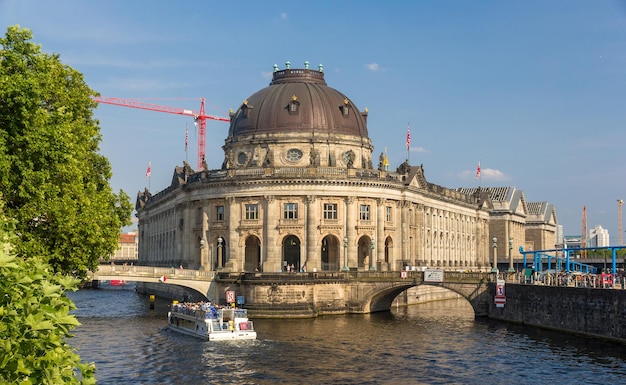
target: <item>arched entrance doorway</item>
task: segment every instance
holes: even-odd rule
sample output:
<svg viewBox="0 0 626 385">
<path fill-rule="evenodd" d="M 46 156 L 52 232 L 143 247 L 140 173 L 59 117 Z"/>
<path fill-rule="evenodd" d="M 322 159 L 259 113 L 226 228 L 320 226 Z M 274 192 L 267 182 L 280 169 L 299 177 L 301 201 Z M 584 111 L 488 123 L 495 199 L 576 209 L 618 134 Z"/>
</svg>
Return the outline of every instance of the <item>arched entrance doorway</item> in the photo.
<svg viewBox="0 0 626 385">
<path fill-rule="evenodd" d="M 393 247 L 393 241 L 390 236 L 385 239 L 384 257 L 384 261 L 388 267 L 391 261 L 390 258 L 391 250 Z"/>
<path fill-rule="evenodd" d="M 215 242 L 216 244 L 215 248 L 216 252 L 216 257 L 214 261 L 214 269 L 219 269 L 224 267 L 228 259 L 226 251 L 226 244 L 225 240 L 222 236 L 218 236 Z"/>
<path fill-rule="evenodd" d="M 368 236 L 363 236 L 359 239 L 358 246 L 358 269 L 369 269 L 372 263 L 371 258 L 372 253 L 373 249 L 373 244 L 372 239 Z"/>
<path fill-rule="evenodd" d="M 341 248 L 339 241 L 335 236 L 329 235 L 322 239 L 321 250 L 321 260 L 322 264 L 321 267 L 323 271 L 339 271 L 341 268 L 341 260 L 340 256 Z"/>
<path fill-rule="evenodd" d="M 300 242 L 299 238 L 293 235 L 289 235 L 284 239 L 283 244 L 283 271 L 287 271 L 287 266 L 293 265 L 294 271 L 300 271 L 301 266 L 300 263 Z"/>
<path fill-rule="evenodd" d="M 258 237 L 251 235 L 246 238 L 245 245 L 245 254 L 244 271 L 252 272 L 255 271 L 261 271 L 260 251 L 261 249 L 260 247 L 261 243 Z"/>
</svg>

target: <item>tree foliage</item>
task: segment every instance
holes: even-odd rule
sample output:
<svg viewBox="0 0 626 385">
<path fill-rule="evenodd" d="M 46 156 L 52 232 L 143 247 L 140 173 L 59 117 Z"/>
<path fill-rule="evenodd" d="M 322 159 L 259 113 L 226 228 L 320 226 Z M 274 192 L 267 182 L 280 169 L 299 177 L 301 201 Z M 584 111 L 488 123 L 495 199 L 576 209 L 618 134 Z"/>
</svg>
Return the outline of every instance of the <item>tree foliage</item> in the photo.
<svg viewBox="0 0 626 385">
<path fill-rule="evenodd" d="M 39 257 L 24 259 L 13 256 L 9 244 L 9 233 L 6 229 L 8 223 L 0 214 L 0 384 L 95 384 L 95 364 L 81 363 L 79 356 L 65 340 L 71 336 L 70 331 L 79 324 L 75 316 L 69 313 L 76 306 L 65 294 L 65 290 L 76 290 L 78 281 L 74 278 L 53 273 L 50 267 Z"/>
<path fill-rule="evenodd" d="M 112 174 L 108 159 L 98 153 L 101 140 L 98 123 L 92 116 L 96 105 L 90 98 L 96 93 L 87 86 L 81 73 L 61 63 L 59 55 L 43 53 L 40 45 L 31 42 L 32 32 L 17 26 L 10 26 L 5 37 L 0 39 L 0 189 L 6 203 L 5 209 L 8 217 L 16 219 L 18 237 L 14 240 L 16 253 L 19 257 L 44 256 L 55 271 L 80 275 L 97 266 L 99 259 L 112 255 L 117 247 L 121 228 L 129 223 L 132 207 L 128 195 L 120 190 L 118 194 L 113 193 L 109 183 Z"/>
</svg>

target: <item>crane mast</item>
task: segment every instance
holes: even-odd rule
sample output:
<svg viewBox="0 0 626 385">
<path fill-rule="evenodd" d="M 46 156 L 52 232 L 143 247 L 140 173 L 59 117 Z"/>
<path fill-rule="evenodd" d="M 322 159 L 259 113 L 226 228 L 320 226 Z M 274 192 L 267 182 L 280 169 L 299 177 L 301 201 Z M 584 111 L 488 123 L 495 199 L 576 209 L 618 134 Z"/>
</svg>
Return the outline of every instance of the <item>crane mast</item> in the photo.
<svg viewBox="0 0 626 385">
<path fill-rule="evenodd" d="M 129 99 L 109 97 L 103 97 L 95 96 L 91 98 L 96 102 L 113 105 L 133 108 L 175 114 L 189 116 L 193 117 L 198 126 L 198 164 L 197 169 L 200 171 L 204 169 L 206 150 L 206 119 L 228 122 L 230 122 L 230 118 L 207 115 L 205 109 L 205 98 L 198 98 L 201 102 L 199 111 L 141 102 L 134 99 Z"/>
<path fill-rule="evenodd" d="M 623 230 L 622 211 L 622 207 L 624 202 L 621 198 L 617 200 L 618 206 L 618 246 L 622 246 L 623 244 Z"/>
<path fill-rule="evenodd" d="M 586 206 L 583 206 L 582 221 L 582 230 L 581 228 L 582 233 L 581 242 L 581 248 L 586 248 L 587 244 L 587 219 Z M 583 257 L 586 257 L 586 250 L 582 250 Z"/>
</svg>

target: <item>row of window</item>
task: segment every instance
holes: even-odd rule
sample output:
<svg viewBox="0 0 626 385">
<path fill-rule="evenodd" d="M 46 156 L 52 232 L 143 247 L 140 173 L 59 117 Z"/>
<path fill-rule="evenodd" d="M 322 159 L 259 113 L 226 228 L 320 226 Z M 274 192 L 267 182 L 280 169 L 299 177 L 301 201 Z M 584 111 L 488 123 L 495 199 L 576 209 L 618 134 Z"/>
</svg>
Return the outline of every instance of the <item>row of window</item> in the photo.
<svg viewBox="0 0 626 385">
<path fill-rule="evenodd" d="M 338 205 L 335 203 L 323 203 L 323 218 L 326 220 L 338 220 Z M 299 219 L 298 208 L 298 203 L 284 203 L 283 208 L 283 219 Z M 245 204 L 245 220 L 259 220 L 259 204 Z M 371 206 L 366 204 L 361 204 L 359 207 L 359 219 L 364 221 L 371 220 Z M 215 221 L 224 221 L 224 206 L 216 206 L 216 214 Z M 389 223 L 392 219 L 392 207 L 388 206 L 386 208 L 386 216 L 385 220 Z"/>
</svg>

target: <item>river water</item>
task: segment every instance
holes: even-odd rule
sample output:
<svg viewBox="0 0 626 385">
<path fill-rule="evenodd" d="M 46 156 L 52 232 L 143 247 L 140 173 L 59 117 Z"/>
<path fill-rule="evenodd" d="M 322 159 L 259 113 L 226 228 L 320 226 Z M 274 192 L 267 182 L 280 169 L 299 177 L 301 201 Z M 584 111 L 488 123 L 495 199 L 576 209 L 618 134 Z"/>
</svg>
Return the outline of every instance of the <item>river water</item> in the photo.
<svg viewBox="0 0 626 385">
<path fill-rule="evenodd" d="M 475 321 L 470 305 L 464 300 L 452 300 L 392 309 L 389 313 L 327 317 L 292 320 L 264 319 L 254 320 L 258 341 L 209 342 L 172 332 L 166 326 L 166 316 L 170 301 L 157 299 L 154 310 L 150 310 L 148 297 L 136 293 L 132 284 L 121 287 L 67 293 L 79 308 L 75 313 L 82 325 L 76 328 L 69 343 L 77 349 L 83 361 L 95 362 L 98 369 L 96 375 L 99 384 L 425 384 L 616 384 L 626 382 L 626 345 L 486 320 Z"/>
</svg>

